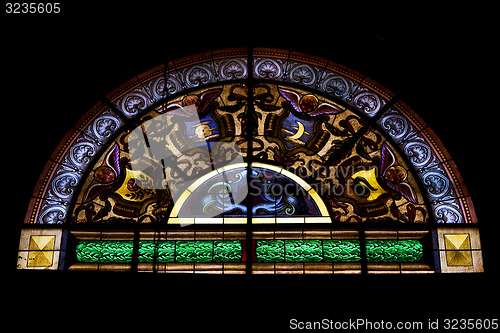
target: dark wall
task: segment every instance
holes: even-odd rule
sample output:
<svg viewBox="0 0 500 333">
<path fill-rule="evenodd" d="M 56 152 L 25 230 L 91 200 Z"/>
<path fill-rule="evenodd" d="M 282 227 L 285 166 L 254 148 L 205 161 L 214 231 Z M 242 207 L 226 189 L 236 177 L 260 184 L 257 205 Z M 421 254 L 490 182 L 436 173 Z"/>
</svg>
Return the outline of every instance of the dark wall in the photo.
<svg viewBox="0 0 500 333">
<path fill-rule="evenodd" d="M 422 320 L 451 313 L 460 318 L 469 314 L 473 317 L 491 317 L 495 312 L 483 295 L 499 294 L 496 285 L 496 239 L 497 221 L 496 130 L 497 115 L 494 88 L 492 28 L 485 16 L 487 9 L 383 8 L 342 8 L 310 3 L 291 5 L 250 2 L 240 5 L 200 4 L 123 4 L 119 6 L 85 2 L 85 4 L 64 3 L 60 16 L 9 16 L 2 13 L 1 54 L 2 103 L 0 107 L 4 128 L 1 132 L 4 152 L 2 185 L 7 215 L 3 222 L 13 229 L 4 244 L 5 264 L 14 267 L 15 262 L 7 258 L 15 257 L 18 240 L 18 228 L 11 226 L 22 223 L 31 194 L 44 165 L 63 136 L 84 113 L 109 92 L 133 77 L 168 60 L 212 49 L 243 46 L 261 46 L 289 49 L 327 58 L 363 73 L 395 92 L 421 116 L 437 134 L 456 162 L 472 195 L 480 224 L 487 272 L 481 275 L 408 277 L 288 278 L 233 278 L 201 277 L 173 278 L 82 273 L 64 274 L 56 272 L 20 274 L 13 272 L 15 289 L 36 282 L 38 292 L 47 286 L 56 291 L 51 303 L 72 319 L 77 319 L 80 306 L 93 306 L 93 299 L 100 298 L 97 313 L 104 307 L 112 307 L 114 316 L 120 316 L 122 304 L 131 302 L 125 313 L 135 313 L 153 320 L 154 315 L 166 317 L 159 309 L 143 308 L 137 295 L 148 301 L 168 300 L 164 306 L 177 304 L 172 313 L 188 323 L 192 318 L 184 309 L 202 295 L 211 310 L 204 314 L 194 311 L 203 320 L 216 323 L 217 314 L 235 324 L 252 325 L 269 319 L 274 327 L 286 329 L 290 318 L 303 316 L 303 320 L 315 320 L 337 316 L 345 319 L 371 315 L 378 319 L 406 316 Z M 12 300 L 16 306 L 25 307 L 30 294 L 25 290 Z M 447 296 L 463 286 L 467 292 L 460 293 L 461 304 L 447 301 Z M 332 306 L 320 306 L 327 298 Z M 89 316 L 94 310 L 82 310 Z M 180 288 L 184 293 L 173 293 Z"/>
</svg>

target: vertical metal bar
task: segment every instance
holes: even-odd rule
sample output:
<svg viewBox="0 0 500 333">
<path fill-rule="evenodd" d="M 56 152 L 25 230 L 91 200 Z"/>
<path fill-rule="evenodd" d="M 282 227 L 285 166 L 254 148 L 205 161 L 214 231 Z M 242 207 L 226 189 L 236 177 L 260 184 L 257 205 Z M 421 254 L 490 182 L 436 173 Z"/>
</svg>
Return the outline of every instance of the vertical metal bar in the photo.
<svg viewBox="0 0 500 333">
<path fill-rule="evenodd" d="M 248 194 L 246 200 L 247 214 L 246 237 L 246 274 L 252 274 L 253 243 L 252 234 L 252 196 L 250 192 L 250 185 L 252 181 L 252 168 L 251 164 L 253 159 L 253 142 L 252 142 L 255 125 L 253 121 L 249 121 L 247 120 L 245 124 L 247 147 L 247 178 Z M 247 115 L 252 115 L 255 111 L 253 103 L 253 90 L 254 86 L 253 77 L 253 47 L 248 47 L 247 74 L 247 111 L 246 109 Z"/>
</svg>

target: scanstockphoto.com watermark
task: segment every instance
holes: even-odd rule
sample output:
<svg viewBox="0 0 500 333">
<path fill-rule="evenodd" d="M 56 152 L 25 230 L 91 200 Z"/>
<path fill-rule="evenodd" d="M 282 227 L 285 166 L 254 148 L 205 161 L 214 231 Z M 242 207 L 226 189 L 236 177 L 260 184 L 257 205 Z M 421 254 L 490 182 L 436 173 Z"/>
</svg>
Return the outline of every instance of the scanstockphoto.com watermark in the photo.
<svg viewBox="0 0 500 333">
<path fill-rule="evenodd" d="M 499 318 L 447 318 L 443 319 L 437 318 L 423 320 L 409 321 L 385 320 L 372 320 L 364 318 L 351 319 L 340 321 L 327 318 L 317 321 L 302 321 L 292 317 L 289 321 L 289 330 L 297 331 L 304 330 L 326 330 L 349 331 L 354 331 L 358 330 L 363 332 L 370 331 L 417 331 L 424 330 L 428 331 L 449 330 L 467 330 L 471 331 L 482 330 L 489 330 L 494 331 L 499 329 Z"/>
<path fill-rule="evenodd" d="M 321 196 L 335 197 L 342 196 L 347 193 L 347 187 L 349 187 L 350 191 L 359 197 L 365 197 L 372 191 L 379 189 L 379 185 L 362 178 L 360 181 L 359 178 L 348 184 L 334 183 L 329 180 L 320 179 L 308 184 L 313 190 Z M 288 197 L 301 195 L 301 188 L 297 186 L 294 182 L 289 182 L 281 183 L 272 181 L 263 183 L 258 179 L 254 178 L 250 180 L 249 187 L 252 195 L 260 195 L 264 193 L 271 195 L 274 197 L 280 197 L 284 196 Z"/>
<path fill-rule="evenodd" d="M 343 321 L 338 321 L 331 319 L 325 318 L 319 321 L 301 321 L 295 318 L 289 319 L 289 329 L 294 330 L 363 330 L 361 331 L 374 330 L 422 330 L 426 327 L 422 321 L 397 321 L 377 320 L 375 321 L 362 318 L 345 320 Z"/>
</svg>

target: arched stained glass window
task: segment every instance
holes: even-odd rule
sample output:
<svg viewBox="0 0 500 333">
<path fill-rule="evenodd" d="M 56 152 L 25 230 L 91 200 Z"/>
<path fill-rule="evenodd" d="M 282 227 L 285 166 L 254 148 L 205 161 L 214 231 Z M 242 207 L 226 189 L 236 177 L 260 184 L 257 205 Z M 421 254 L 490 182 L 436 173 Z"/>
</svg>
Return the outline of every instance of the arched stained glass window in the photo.
<svg viewBox="0 0 500 333">
<path fill-rule="evenodd" d="M 330 61 L 290 51 L 256 48 L 213 51 L 169 62 L 136 77 L 111 93 L 84 116 L 66 136 L 47 164 L 33 195 L 21 234 L 18 261 L 19 269 L 99 270 L 241 274 L 274 273 L 412 273 L 479 272 L 483 270 L 480 240 L 473 205 L 454 162 L 432 130 L 406 105 L 387 89 L 358 73 Z"/>
</svg>

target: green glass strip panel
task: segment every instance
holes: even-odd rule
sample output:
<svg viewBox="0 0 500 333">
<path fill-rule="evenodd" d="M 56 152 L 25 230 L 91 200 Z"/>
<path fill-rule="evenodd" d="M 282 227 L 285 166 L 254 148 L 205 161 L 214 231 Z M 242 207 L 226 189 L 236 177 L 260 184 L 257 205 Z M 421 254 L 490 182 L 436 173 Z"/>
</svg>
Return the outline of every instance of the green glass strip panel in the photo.
<svg viewBox="0 0 500 333">
<path fill-rule="evenodd" d="M 138 251 L 138 261 L 143 262 L 240 262 L 242 257 L 242 247 L 240 241 L 140 241 Z M 79 262 L 131 262 L 133 251 L 133 241 L 80 241 L 76 247 L 76 257 Z"/>
<path fill-rule="evenodd" d="M 322 244 L 321 240 L 286 240 L 285 243 L 285 262 L 319 262 L 323 260 L 323 253 Z"/>
<path fill-rule="evenodd" d="M 258 262 L 356 262 L 361 260 L 360 245 L 359 240 L 257 240 L 255 251 Z M 242 258 L 242 246 L 240 241 L 139 241 L 138 258 L 139 262 L 240 262 Z M 413 262 L 418 261 L 422 258 L 423 252 L 422 244 L 416 240 L 366 240 L 367 262 Z M 80 241 L 76 247 L 76 259 L 81 262 L 111 262 L 124 263 L 132 261 L 133 241 Z"/>
<path fill-rule="evenodd" d="M 76 257 L 79 262 L 100 262 L 107 263 L 111 262 L 120 263 L 132 262 L 133 246 L 133 241 L 81 241 L 76 247 Z"/>
<path fill-rule="evenodd" d="M 361 260 L 360 244 L 358 240 L 323 240 L 323 244 L 324 262 L 356 262 Z"/>
<path fill-rule="evenodd" d="M 242 247 L 240 241 L 214 241 L 213 258 L 213 262 L 240 262 L 242 258 Z"/>
<path fill-rule="evenodd" d="M 213 241 L 176 241 L 176 256 L 175 258 L 177 262 L 212 262 Z"/>
<path fill-rule="evenodd" d="M 256 256 L 258 262 L 318 262 L 322 261 L 327 262 L 356 262 L 361 260 L 360 244 L 358 240 L 260 240 L 256 242 Z M 416 240 L 368 240 L 366 245 L 367 259 L 368 262 L 412 262 L 419 261 L 423 254 L 423 248 L 421 243 Z"/>
<path fill-rule="evenodd" d="M 155 241 L 140 241 L 139 244 L 138 254 L 138 258 L 139 262 L 175 262 L 175 241 L 163 241 L 159 242 Z"/>
<path fill-rule="evenodd" d="M 256 243 L 256 248 L 255 250 L 258 263 L 259 262 L 283 262 L 285 258 L 285 251 L 284 247 L 285 243 L 283 240 L 257 240 Z"/>
<path fill-rule="evenodd" d="M 416 240 L 367 240 L 366 242 L 367 262 L 412 262 L 419 261 L 423 254 L 423 248 L 421 243 Z"/>
</svg>

